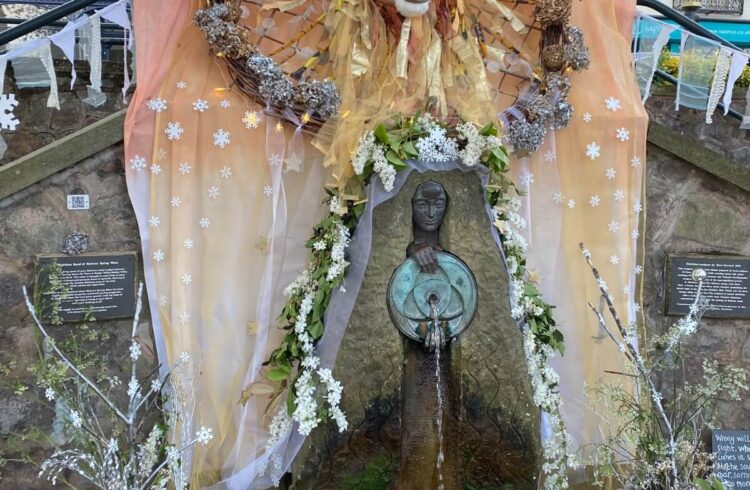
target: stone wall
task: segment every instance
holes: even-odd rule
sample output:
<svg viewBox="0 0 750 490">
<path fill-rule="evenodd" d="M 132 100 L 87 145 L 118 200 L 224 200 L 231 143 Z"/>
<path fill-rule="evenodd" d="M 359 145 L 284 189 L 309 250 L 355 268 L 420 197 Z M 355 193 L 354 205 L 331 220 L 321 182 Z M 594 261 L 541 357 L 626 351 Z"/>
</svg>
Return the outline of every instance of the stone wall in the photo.
<svg viewBox="0 0 750 490">
<path fill-rule="evenodd" d="M 33 462 L 38 464 L 48 455 L 52 445 L 38 441 L 38 436 L 51 433 L 54 414 L 53 405 L 46 401 L 40 388 L 35 386 L 33 374 L 27 370 L 39 360 L 38 335 L 24 304 L 21 289 L 23 285 L 32 286 L 35 278 L 35 254 L 57 253 L 58 244 L 69 233 L 76 230 L 89 234 L 89 251 L 140 251 L 141 247 L 135 218 L 126 190 L 123 166 L 123 149 L 121 144 L 103 151 L 0 202 L 0 329 L 0 448 L 0 459 L 6 458 L 7 463 L 0 467 L 0 489 L 37 489 L 52 488 L 48 483 L 36 479 L 38 469 Z M 85 329 L 71 324 L 52 326 L 50 330 L 59 341 L 73 333 L 78 337 L 85 352 L 95 355 L 106 365 L 110 373 L 127 382 L 130 364 L 128 353 L 132 320 L 95 322 Z M 66 195 L 81 187 L 90 195 L 91 209 L 87 211 L 67 211 Z M 148 332 L 148 308 L 146 303 L 141 320 L 144 331 Z M 149 360 L 144 358 L 142 368 L 148 369 Z"/>
<path fill-rule="evenodd" d="M 645 275 L 644 306 L 648 328 L 647 335 L 662 333 L 677 318 L 664 316 L 665 262 L 667 253 L 721 254 L 750 256 L 750 195 L 745 191 L 672 155 L 649 143 L 647 175 L 647 215 L 645 239 Z M 673 92 L 661 91 L 646 103 L 651 118 L 693 141 L 693 145 L 702 145 L 750 169 L 750 130 L 741 130 L 736 119 L 715 115 L 713 125 L 705 125 L 705 113 L 682 108 L 675 113 Z M 750 320 L 703 319 L 697 333 L 689 340 L 686 373 L 688 379 L 699 380 L 703 359 L 715 359 L 722 363 L 746 368 L 750 367 Z M 750 429 L 750 392 L 742 402 L 720 402 L 718 409 L 721 429 Z"/>
</svg>

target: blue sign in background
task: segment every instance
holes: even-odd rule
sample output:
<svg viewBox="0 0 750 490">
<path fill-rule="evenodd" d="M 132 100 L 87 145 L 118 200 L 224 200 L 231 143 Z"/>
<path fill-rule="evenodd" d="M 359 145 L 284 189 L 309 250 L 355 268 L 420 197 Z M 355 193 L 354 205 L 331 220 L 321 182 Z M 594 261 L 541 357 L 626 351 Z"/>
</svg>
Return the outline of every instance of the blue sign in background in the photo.
<svg viewBox="0 0 750 490">
<path fill-rule="evenodd" d="M 706 20 L 701 20 L 699 23 L 704 27 L 727 41 L 736 45 L 742 48 L 750 48 L 750 23 L 726 21 Z M 639 30 L 641 35 L 651 37 L 655 37 L 660 32 L 661 28 L 657 23 L 641 21 Z M 681 36 L 679 29 L 670 34 L 670 45 L 673 50 L 678 50 Z M 676 23 L 667 19 L 657 19 L 666 23 L 676 25 Z"/>
</svg>

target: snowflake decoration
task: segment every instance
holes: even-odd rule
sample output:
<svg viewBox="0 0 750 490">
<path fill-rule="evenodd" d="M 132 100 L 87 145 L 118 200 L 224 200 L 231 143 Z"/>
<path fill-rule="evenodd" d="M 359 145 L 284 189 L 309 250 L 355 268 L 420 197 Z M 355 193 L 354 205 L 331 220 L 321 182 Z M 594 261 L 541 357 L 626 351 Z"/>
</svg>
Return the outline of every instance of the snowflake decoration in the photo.
<svg viewBox="0 0 750 490">
<path fill-rule="evenodd" d="M 179 316 L 179 323 L 184 325 L 188 323 L 190 319 L 190 317 L 189 313 L 188 313 L 184 312 L 186 313 L 181 313 Z"/>
<path fill-rule="evenodd" d="M 630 161 L 630 165 L 633 167 L 638 167 L 641 165 L 641 161 L 640 157 L 633 157 Z"/>
<path fill-rule="evenodd" d="M 589 112 L 585 112 L 582 117 L 584 122 L 586 123 L 590 123 L 592 120 L 592 116 Z"/>
<path fill-rule="evenodd" d="M 637 230 L 633 230 L 630 235 L 633 240 L 638 240 L 638 239 L 640 236 L 640 232 Z"/>
<path fill-rule="evenodd" d="M 574 209 L 576 204 L 574 199 L 569 199 L 567 203 L 567 207 L 570 209 Z"/>
<path fill-rule="evenodd" d="M 204 217 L 199 220 L 199 223 L 200 227 L 205 229 L 209 227 L 210 225 L 210 221 L 208 218 Z"/>
<path fill-rule="evenodd" d="M 633 271 L 635 275 L 640 275 L 643 269 L 642 266 L 638 265 L 637 264 L 634 268 L 634 271 Z"/>
<path fill-rule="evenodd" d="M 19 103 L 16 99 L 14 94 L 0 94 L 0 128 L 4 129 L 15 130 L 20 122 L 16 117 L 14 113 L 15 108 L 17 107 Z"/>
<path fill-rule="evenodd" d="M 152 164 L 151 169 L 152 174 L 156 174 L 156 175 L 160 174 L 162 170 L 160 165 L 158 164 Z"/>
<path fill-rule="evenodd" d="M 175 196 L 171 198 L 171 206 L 174 207 L 180 207 L 181 203 L 181 199 L 180 198 Z"/>
<path fill-rule="evenodd" d="M 597 195 L 592 195 L 589 202 L 591 206 L 592 207 L 598 207 L 600 204 L 600 197 Z"/>
<path fill-rule="evenodd" d="M 281 165 L 282 161 L 282 156 L 278 154 L 274 154 L 269 157 L 268 162 L 270 166 L 275 167 Z"/>
<path fill-rule="evenodd" d="M 146 162 L 145 158 L 139 155 L 134 155 L 134 156 L 130 158 L 129 162 L 131 169 L 136 170 L 141 170 L 145 168 L 146 166 Z"/>
<path fill-rule="evenodd" d="M 227 109 L 231 107 L 231 103 L 228 99 L 224 99 L 220 101 L 220 107 L 224 109 Z"/>
<path fill-rule="evenodd" d="M 165 111 L 167 108 L 167 101 L 160 97 L 155 98 L 157 99 L 152 99 L 147 102 L 147 107 L 148 109 L 158 113 Z"/>
<path fill-rule="evenodd" d="M 167 152 L 163 148 L 159 148 L 157 151 L 157 155 L 156 157 L 157 161 L 161 161 L 167 158 Z"/>
<path fill-rule="evenodd" d="M 218 198 L 220 195 L 220 191 L 218 187 L 217 186 L 213 186 L 208 189 L 208 194 L 209 198 L 214 199 Z"/>
<path fill-rule="evenodd" d="M 528 171 L 523 171 L 519 179 L 521 184 L 525 186 L 530 186 L 533 182 L 534 184 L 534 177 L 532 173 Z"/>
<path fill-rule="evenodd" d="M 643 208 L 642 207 L 641 203 L 638 201 L 636 201 L 633 206 L 633 212 L 637 214 L 641 212 Z"/>
<path fill-rule="evenodd" d="M 194 247 L 194 243 L 193 240 L 188 238 L 183 241 L 184 248 L 188 250 L 192 249 Z"/>
<path fill-rule="evenodd" d="M 634 306 L 634 310 L 637 314 L 638 311 L 639 313 L 641 309 L 641 305 L 638 303 L 634 303 L 633 308 Z"/>
<path fill-rule="evenodd" d="M 616 202 L 620 202 L 624 200 L 625 196 L 624 192 L 621 190 L 617 190 L 613 195 L 613 197 Z"/>
<path fill-rule="evenodd" d="M 164 131 L 170 141 L 175 141 L 179 140 L 184 132 L 183 128 L 179 122 L 169 122 L 166 127 Z"/>
<path fill-rule="evenodd" d="M 157 262 L 160 262 L 164 260 L 165 256 L 164 252 L 160 249 L 159 249 L 153 253 L 153 260 Z"/>
<path fill-rule="evenodd" d="M 159 305 L 162 306 L 162 307 L 167 305 L 168 301 L 167 297 L 165 295 L 161 295 L 159 299 Z"/>
<path fill-rule="evenodd" d="M 176 87 L 181 90 L 183 90 L 187 88 L 187 84 L 186 82 L 181 80 L 182 81 L 177 82 Z"/>
<path fill-rule="evenodd" d="M 620 224 L 616 221 L 612 220 L 608 225 L 608 228 L 609 232 L 614 233 L 620 230 Z"/>
<path fill-rule="evenodd" d="M 255 129 L 259 127 L 261 121 L 260 114 L 256 111 L 248 111 L 244 113 L 242 120 L 243 123 L 247 129 Z"/>
<path fill-rule="evenodd" d="M 181 280 L 182 284 L 187 285 L 189 285 L 192 281 L 192 276 L 189 274 L 186 273 L 181 276 Z"/>
<path fill-rule="evenodd" d="M 223 129 L 218 129 L 213 135 L 213 144 L 218 147 L 224 149 L 230 142 L 230 133 Z"/>
<path fill-rule="evenodd" d="M 193 110 L 201 113 L 204 112 L 209 109 L 209 105 L 208 101 L 202 99 L 198 99 L 193 102 L 192 107 L 193 105 Z"/>
<path fill-rule="evenodd" d="M 149 218 L 149 225 L 152 227 L 158 227 L 160 223 L 160 218 L 156 217 L 157 216 L 153 216 Z"/>
<path fill-rule="evenodd" d="M 556 156 L 554 151 L 550 150 L 544 154 L 544 158 L 543 156 L 545 162 L 552 162 L 554 161 Z"/>
<path fill-rule="evenodd" d="M 274 194 L 274 190 L 272 186 L 265 186 L 263 190 L 264 195 L 269 197 L 273 195 Z"/>
<path fill-rule="evenodd" d="M 615 98 L 610 96 L 605 101 L 605 105 L 608 110 L 615 112 L 616 112 L 622 109 L 621 104 L 619 100 Z"/>
<path fill-rule="evenodd" d="M 232 172 L 231 168 L 224 166 L 220 171 L 220 177 L 224 179 L 228 179 L 232 176 Z"/>
<path fill-rule="evenodd" d="M 608 168 L 605 173 L 607 178 L 610 180 L 614 179 L 616 176 L 616 170 L 613 168 Z"/>
<path fill-rule="evenodd" d="M 554 194 L 552 200 L 557 204 L 562 204 L 562 203 L 564 199 L 563 194 L 560 192 L 558 192 Z"/>
<path fill-rule="evenodd" d="M 629 131 L 625 128 L 618 128 L 616 132 L 616 137 L 622 142 L 628 141 L 629 139 Z"/>
<path fill-rule="evenodd" d="M 623 293 L 625 296 L 629 296 L 630 294 L 630 292 L 629 287 L 625 286 L 624 288 L 623 286 Z"/>
<path fill-rule="evenodd" d="M 586 148 L 586 156 L 587 156 L 592 160 L 594 160 L 600 157 L 600 152 L 601 148 L 600 147 L 596 142 L 591 142 L 593 143 L 588 144 Z"/>
<path fill-rule="evenodd" d="M 186 162 L 184 162 L 179 164 L 179 166 L 178 170 L 181 175 L 185 175 L 190 174 L 192 168 L 190 164 Z"/>
<path fill-rule="evenodd" d="M 609 260 L 612 265 L 616 265 L 618 264 L 620 260 L 618 256 L 616 255 L 612 255 Z"/>
</svg>

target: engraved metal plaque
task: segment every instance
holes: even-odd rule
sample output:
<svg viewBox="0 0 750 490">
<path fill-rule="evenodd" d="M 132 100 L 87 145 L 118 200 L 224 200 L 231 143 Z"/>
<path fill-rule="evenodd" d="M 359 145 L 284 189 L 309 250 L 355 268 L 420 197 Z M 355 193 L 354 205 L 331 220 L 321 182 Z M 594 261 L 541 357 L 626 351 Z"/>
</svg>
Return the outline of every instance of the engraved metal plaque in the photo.
<svg viewBox="0 0 750 490">
<path fill-rule="evenodd" d="M 135 276 L 137 252 L 114 252 L 71 256 L 59 254 L 41 255 L 37 256 L 39 274 L 37 285 L 40 291 L 49 291 L 49 265 L 55 263 L 60 266 L 60 277 L 68 292 L 62 297 L 49 294 L 42 294 L 43 313 L 47 316 L 50 304 L 54 301 L 59 301 L 59 317 L 65 322 L 74 322 L 83 320 L 87 315 L 91 315 L 97 320 L 124 318 L 132 318 L 135 313 Z"/>
<path fill-rule="evenodd" d="M 666 315 L 686 315 L 695 298 L 698 284 L 692 277 L 692 272 L 696 269 L 703 269 L 706 273 L 702 288 L 702 295 L 708 300 L 709 308 L 703 317 L 712 318 L 743 319 L 750 318 L 750 258 L 731 256 L 681 255 L 668 255 L 666 266 L 667 287 L 666 302 Z"/>
</svg>

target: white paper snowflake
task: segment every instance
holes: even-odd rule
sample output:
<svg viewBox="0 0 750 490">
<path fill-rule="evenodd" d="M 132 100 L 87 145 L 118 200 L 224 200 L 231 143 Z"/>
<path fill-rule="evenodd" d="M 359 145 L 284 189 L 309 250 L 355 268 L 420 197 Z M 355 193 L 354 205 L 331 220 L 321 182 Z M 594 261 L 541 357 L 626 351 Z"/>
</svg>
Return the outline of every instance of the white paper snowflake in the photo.
<svg viewBox="0 0 750 490">
<path fill-rule="evenodd" d="M 162 170 L 160 165 L 158 164 L 152 164 L 151 166 L 151 170 L 152 174 L 156 174 L 156 175 L 160 174 Z"/>
<path fill-rule="evenodd" d="M 190 317 L 189 313 L 184 312 L 179 315 L 179 323 L 184 325 L 188 323 L 190 319 Z"/>
<path fill-rule="evenodd" d="M 265 196 L 272 196 L 274 192 L 274 190 L 272 186 L 265 186 L 263 190 Z"/>
<path fill-rule="evenodd" d="M 160 97 L 155 98 L 157 99 L 150 99 L 147 103 L 147 108 L 158 113 L 165 111 L 167 108 L 167 101 Z"/>
<path fill-rule="evenodd" d="M 552 200 L 557 204 L 562 204 L 562 203 L 564 199 L 563 194 L 560 192 L 558 192 L 554 194 Z"/>
<path fill-rule="evenodd" d="M 202 99 L 198 99 L 193 102 L 193 110 L 201 113 L 209 109 L 209 105 L 208 101 Z"/>
<path fill-rule="evenodd" d="M 620 260 L 618 256 L 616 255 L 612 255 L 609 260 L 611 264 L 616 265 L 618 264 Z"/>
<path fill-rule="evenodd" d="M 636 201 L 633 206 L 633 212 L 637 214 L 641 212 L 643 208 L 642 207 L 641 203 L 638 201 Z"/>
<path fill-rule="evenodd" d="M 181 276 L 181 280 L 182 284 L 187 285 L 189 285 L 192 281 L 192 276 L 189 274 L 186 273 Z"/>
<path fill-rule="evenodd" d="M 569 199 L 567 203 L 567 207 L 570 209 L 574 209 L 576 204 L 575 200 L 573 199 Z"/>
<path fill-rule="evenodd" d="M 166 127 L 164 131 L 170 141 L 175 141 L 179 140 L 184 132 L 183 128 L 179 122 L 169 122 Z"/>
<path fill-rule="evenodd" d="M 608 225 L 608 231 L 614 233 L 620 230 L 620 224 L 616 221 L 612 220 Z"/>
<path fill-rule="evenodd" d="M 633 307 L 635 312 L 637 313 L 638 312 L 641 310 L 641 305 L 638 303 L 634 303 Z"/>
<path fill-rule="evenodd" d="M 635 275 L 640 275 L 643 269 L 642 266 L 638 265 L 636 265 L 633 271 Z"/>
<path fill-rule="evenodd" d="M 217 199 L 220 195 L 220 191 L 218 187 L 216 186 L 211 186 L 208 190 L 208 197 L 212 199 Z"/>
<path fill-rule="evenodd" d="M 616 170 L 613 168 L 608 168 L 605 173 L 606 177 L 610 180 L 614 179 L 616 176 Z"/>
<path fill-rule="evenodd" d="M 176 87 L 181 90 L 183 90 L 187 88 L 187 84 L 186 82 L 181 80 L 182 81 L 177 82 Z"/>
<path fill-rule="evenodd" d="M 174 207 L 180 207 L 181 203 L 181 199 L 178 197 L 172 197 L 171 200 L 171 206 Z"/>
<path fill-rule="evenodd" d="M 159 299 L 159 305 L 162 306 L 166 306 L 168 302 L 168 298 L 164 295 L 161 295 Z"/>
<path fill-rule="evenodd" d="M 598 195 L 595 195 L 591 196 L 589 203 L 592 207 L 598 207 L 600 204 L 600 198 Z"/>
<path fill-rule="evenodd" d="M 625 286 L 624 288 L 623 286 L 623 293 L 625 296 L 629 296 L 630 294 L 630 292 L 629 287 Z M 619 258 L 618 261 L 619 263 Z"/>
<path fill-rule="evenodd" d="M 638 167 L 641 165 L 641 161 L 640 157 L 633 157 L 630 161 L 631 166 L 634 167 Z"/>
<path fill-rule="evenodd" d="M 166 149 L 160 148 L 157 150 L 156 160 L 158 161 L 162 161 L 166 159 L 167 155 Z"/>
<path fill-rule="evenodd" d="M 544 154 L 544 161 L 547 162 L 552 162 L 554 161 L 556 156 L 554 151 L 550 150 Z"/>
<path fill-rule="evenodd" d="M 260 114 L 256 111 L 248 111 L 244 113 L 242 120 L 243 123 L 247 129 L 255 129 L 259 127 L 261 120 Z"/>
<path fill-rule="evenodd" d="M 589 112 L 585 112 L 582 117 L 584 122 L 587 123 L 591 122 L 592 120 L 592 116 Z"/>
<path fill-rule="evenodd" d="M 181 175 L 185 175 L 190 174 L 192 168 L 190 164 L 186 162 L 183 162 L 179 164 L 179 166 L 178 170 Z"/>
<path fill-rule="evenodd" d="M 226 109 L 230 108 L 231 107 L 231 103 L 229 100 L 225 99 L 224 99 L 220 101 L 220 107 Z"/>
<path fill-rule="evenodd" d="M 530 186 L 533 182 L 534 184 L 534 177 L 532 173 L 528 171 L 523 171 L 519 178 L 521 185 L 528 186 Z"/>
<path fill-rule="evenodd" d="M 594 160 L 600 157 L 600 152 L 601 148 L 600 147 L 596 142 L 591 142 L 593 143 L 588 144 L 586 148 L 586 156 L 587 156 L 592 160 Z"/>
<path fill-rule="evenodd" d="M 282 164 L 282 159 L 281 155 L 277 154 L 273 154 L 269 157 L 268 161 L 269 165 L 273 167 L 276 167 Z"/>
<path fill-rule="evenodd" d="M 160 249 L 157 249 L 153 254 L 153 260 L 157 262 L 162 262 L 160 261 L 164 260 L 165 256 L 164 252 Z"/>
<path fill-rule="evenodd" d="M 210 225 L 210 221 L 208 218 L 204 217 L 199 220 L 199 225 L 202 226 L 200 227 L 205 229 L 208 228 Z"/>
<path fill-rule="evenodd" d="M 152 227 L 158 227 L 160 223 L 160 218 L 159 218 L 155 216 L 151 216 L 149 219 L 149 225 Z"/>
<path fill-rule="evenodd" d="M 141 170 L 145 168 L 146 166 L 146 162 L 145 158 L 139 155 L 134 155 L 134 156 L 130 158 L 129 162 L 131 169 L 136 170 Z"/>
<path fill-rule="evenodd" d="M 613 195 L 613 197 L 616 202 L 620 202 L 624 200 L 625 196 L 624 192 L 621 190 L 617 190 Z"/>
<path fill-rule="evenodd" d="M 625 128 L 618 128 L 616 132 L 616 137 L 622 142 L 628 141 L 629 139 L 629 131 Z"/>
<path fill-rule="evenodd" d="M 20 122 L 16 117 L 14 113 L 15 107 L 17 107 L 19 103 L 16 99 L 14 94 L 2 94 L 0 97 L 0 128 L 14 131 Z"/>
<path fill-rule="evenodd" d="M 218 147 L 224 149 L 230 142 L 230 133 L 223 129 L 218 129 L 213 135 L 213 144 Z"/>
<path fill-rule="evenodd" d="M 616 112 L 622 109 L 621 104 L 619 100 L 615 98 L 610 96 L 605 101 L 605 105 L 608 110 L 615 112 Z"/>
<path fill-rule="evenodd" d="M 630 235 L 633 240 L 638 240 L 638 239 L 640 236 L 640 232 L 637 230 L 633 230 Z"/>
<path fill-rule="evenodd" d="M 192 249 L 194 247 L 194 243 L 193 240 L 188 238 L 183 241 L 184 248 L 188 250 Z"/>
<path fill-rule="evenodd" d="M 232 172 L 231 168 L 224 166 L 220 171 L 220 177 L 224 179 L 228 179 L 232 176 Z"/>
</svg>

